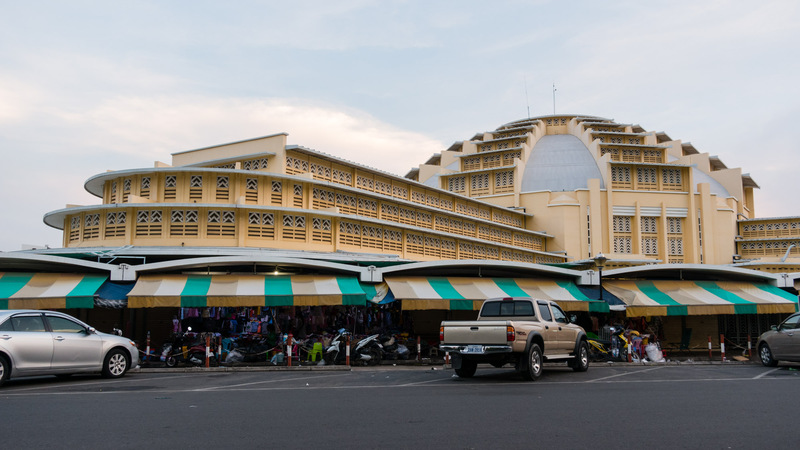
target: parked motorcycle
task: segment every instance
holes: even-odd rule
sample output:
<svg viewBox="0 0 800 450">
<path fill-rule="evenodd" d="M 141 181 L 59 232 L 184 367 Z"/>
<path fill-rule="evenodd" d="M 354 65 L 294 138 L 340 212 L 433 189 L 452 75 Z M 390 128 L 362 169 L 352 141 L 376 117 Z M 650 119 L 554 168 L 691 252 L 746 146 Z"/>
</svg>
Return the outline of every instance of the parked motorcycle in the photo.
<svg viewBox="0 0 800 450">
<path fill-rule="evenodd" d="M 165 363 L 167 367 L 176 367 L 181 362 L 185 360 L 186 355 L 183 350 L 184 343 L 192 339 L 196 333 L 191 333 L 191 327 L 188 327 L 187 330 L 181 333 L 173 333 L 171 342 L 165 343 L 162 347 L 160 358 L 161 361 Z"/>
<path fill-rule="evenodd" d="M 338 331 L 337 335 L 333 338 L 328 346 L 325 350 L 324 358 L 325 364 L 329 365 L 336 364 L 343 364 L 346 360 L 346 352 L 347 338 L 351 334 L 343 328 Z"/>
<path fill-rule="evenodd" d="M 360 364 L 373 366 L 379 364 L 383 355 L 383 347 L 379 341 L 379 334 L 374 334 L 359 341 L 355 346 L 352 353 L 352 364 Z"/>
<path fill-rule="evenodd" d="M 176 367 L 179 363 L 183 362 L 197 366 L 205 365 L 206 349 L 205 339 L 200 339 L 200 334 L 192 332 L 191 326 L 184 333 L 175 333 L 171 342 L 164 344 L 160 358 L 165 363 L 167 367 Z M 217 361 L 216 348 L 212 342 L 209 352 L 209 361 L 211 365 L 218 365 Z"/>
<path fill-rule="evenodd" d="M 196 366 L 200 366 L 205 365 L 206 353 L 207 351 L 205 338 L 201 338 L 199 341 L 194 343 L 189 349 L 188 352 L 187 362 L 188 362 Z M 214 338 L 212 338 L 208 350 L 209 366 L 218 366 L 218 361 L 216 347 Z"/>
<path fill-rule="evenodd" d="M 592 339 L 588 340 L 590 352 L 590 358 L 594 361 L 602 360 L 607 361 L 627 361 L 628 355 L 628 339 L 626 336 L 626 330 L 621 326 L 612 326 L 610 329 L 610 340 Z"/>
<path fill-rule="evenodd" d="M 406 345 L 399 343 L 397 337 L 392 335 L 384 335 L 380 337 L 380 342 L 383 350 L 382 357 L 383 360 L 407 360 L 410 354 L 410 350 Z"/>
</svg>

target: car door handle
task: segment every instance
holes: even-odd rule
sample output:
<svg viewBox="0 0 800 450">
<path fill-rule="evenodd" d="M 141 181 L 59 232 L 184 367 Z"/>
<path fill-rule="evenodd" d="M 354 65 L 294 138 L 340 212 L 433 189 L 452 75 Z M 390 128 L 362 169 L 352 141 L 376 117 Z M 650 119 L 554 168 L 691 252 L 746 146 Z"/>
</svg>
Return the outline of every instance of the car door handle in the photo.
<svg viewBox="0 0 800 450">
<path fill-rule="evenodd" d="M 61 336 L 56 336 L 58 337 L 53 338 L 58 341 L 62 341 L 66 339 L 65 338 Z"/>
<path fill-rule="evenodd" d="M 1 339 L 7 340 L 11 338 L 11 336 L 7 335 L 2 335 L 4 336 L 0 336 L 0 340 Z"/>
</svg>

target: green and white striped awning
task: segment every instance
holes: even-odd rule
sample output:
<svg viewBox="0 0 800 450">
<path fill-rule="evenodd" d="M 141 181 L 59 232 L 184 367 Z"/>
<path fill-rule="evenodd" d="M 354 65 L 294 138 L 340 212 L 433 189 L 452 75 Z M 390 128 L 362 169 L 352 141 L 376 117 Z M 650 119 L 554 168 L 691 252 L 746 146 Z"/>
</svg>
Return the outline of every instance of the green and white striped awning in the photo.
<svg viewBox="0 0 800 450">
<path fill-rule="evenodd" d="M 334 305 L 365 305 L 367 297 L 357 278 L 349 277 L 305 275 L 284 276 L 254 275 L 142 275 L 128 295 L 128 306 L 132 308 L 172 307 L 303 306 Z"/>
<path fill-rule="evenodd" d="M 386 277 L 386 281 L 396 299 L 402 300 L 402 309 L 407 310 L 479 310 L 485 299 L 499 297 L 528 297 L 556 301 L 565 311 L 577 311 L 608 312 L 608 304 L 604 302 L 594 301 L 582 293 L 572 281 L 511 278 L 436 277 Z"/>
<path fill-rule="evenodd" d="M 675 316 L 692 315 L 792 313 L 797 310 L 797 296 L 765 283 L 757 283 L 722 281 L 627 281 L 607 280 L 602 285 L 626 304 L 626 315 L 630 317 L 647 316 Z"/>
<path fill-rule="evenodd" d="M 16 273 L 6 272 L 0 274 L 0 309 L 54 309 L 93 308 L 95 294 L 102 284 L 109 278 L 105 275 L 87 274 L 26 273 Z"/>
</svg>

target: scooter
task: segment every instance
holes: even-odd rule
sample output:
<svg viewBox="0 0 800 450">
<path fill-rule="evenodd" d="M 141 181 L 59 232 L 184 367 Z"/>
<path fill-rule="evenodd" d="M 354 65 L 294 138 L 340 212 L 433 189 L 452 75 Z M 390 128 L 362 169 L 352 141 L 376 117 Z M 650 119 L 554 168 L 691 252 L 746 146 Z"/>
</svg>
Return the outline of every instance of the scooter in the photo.
<svg viewBox="0 0 800 450">
<path fill-rule="evenodd" d="M 346 359 L 346 352 L 347 338 L 351 334 L 343 328 L 338 331 L 338 333 L 331 341 L 329 345 L 325 350 L 324 359 L 325 364 L 329 365 L 336 364 L 343 364 Z"/>
<path fill-rule="evenodd" d="M 610 340 L 588 340 L 590 351 L 590 358 L 594 361 L 602 360 L 607 361 L 627 361 L 628 345 L 628 340 L 625 335 L 627 330 L 620 326 L 612 326 L 610 329 Z"/>
<path fill-rule="evenodd" d="M 176 367 L 178 363 L 187 359 L 188 352 L 184 353 L 183 348 L 186 341 L 194 338 L 196 334 L 191 332 L 191 327 L 188 327 L 186 331 L 182 333 L 175 333 L 172 337 L 172 342 L 165 343 L 162 348 L 160 359 L 161 361 L 165 362 L 167 367 Z"/>
<path fill-rule="evenodd" d="M 205 365 L 206 353 L 208 350 L 209 366 L 218 366 L 218 360 L 215 342 L 217 338 L 213 337 L 207 350 L 205 339 L 201 339 L 189 348 L 188 353 L 187 361 L 196 366 L 200 366 Z"/>
<path fill-rule="evenodd" d="M 626 330 L 621 327 L 612 327 L 611 344 L 611 355 L 614 360 L 619 361 L 628 361 L 628 345 L 629 341 L 626 335 Z"/>
<path fill-rule="evenodd" d="M 206 349 L 204 340 L 197 341 L 199 334 L 192 332 L 191 326 L 184 332 L 175 334 L 171 343 L 164 344 L 160 358 L 169 368 L 176 367 L 179 363 L 184 362 L 197 366 L 205 365 Z M 209 349 L 209 359 L 210 365 L 217 365 L 217 356 L 215 347 L 213 343 Z"/>
<path fill-rule="evenodd" d="M 396 336 L 392 335 L 384 335 L 379 338 L 382 348 L 382 360 L 406 360 L 409 358 L 410 352 L 409 348 L 399 342 Z"/>
<path fill-rule="evenodd" d="M 359 341 L 356 345 L 353 351 L 353 363 L 357 363 L 371 366 L 379 364 L 383 354 L 383 347 L 378 340 L 379 334 L 374 334 Z"/>
</svg>

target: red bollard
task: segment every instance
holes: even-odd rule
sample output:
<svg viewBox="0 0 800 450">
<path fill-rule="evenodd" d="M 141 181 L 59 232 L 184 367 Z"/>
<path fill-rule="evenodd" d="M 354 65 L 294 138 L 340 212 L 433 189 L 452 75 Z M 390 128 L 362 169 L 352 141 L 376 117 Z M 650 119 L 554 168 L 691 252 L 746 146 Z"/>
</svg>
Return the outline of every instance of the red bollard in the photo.
<svg viewBox="0 0 800 450">
<path fill-rule="evenodd" d="M 712 345 L 711 338 L 712 337 L 708 336 L 708 344 L 709 360 L 712 360 Z"/>
<path fill-rule="evenodd" d="M 747 352 L 748 358 L 752 358 L 752 346 L 751 337 L 748 333 L 748 343 Z"/>
<path fill-rule="evenodd" d="M 293 337 L 292 333 L 289 333 L 287 339 L 286 346 L 287 364 L 290 368 L 291 367 L 292 355 L 292 345 Z"/>
<path fill-rule="evenodd" d="M 345 345 L 346 361 L 346 365 L 350 367 L 350 336 L 349 333 L 346 337 Z"/>
<path fill-rule="evenodd" d="M 147 332 L 146 347 L 145 357 L 144 359 L 149 361 L 150 349 L 150 331 Z"/>
<path fill-rule="evenodd" d="M 721 358 L 721 359 L 724 363 L 726 361 L 725 350 L 724 335 L 720 333 Z"/>
</svg>

